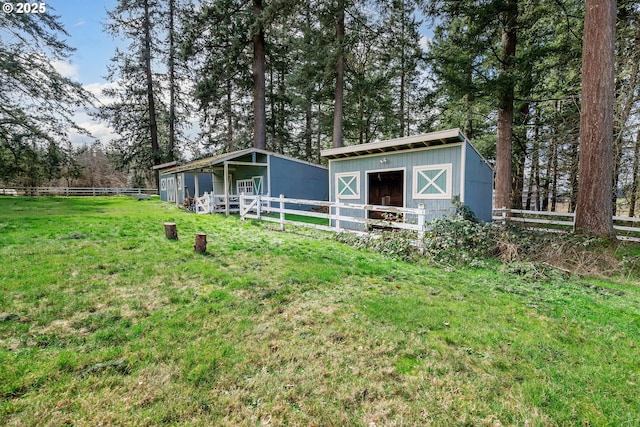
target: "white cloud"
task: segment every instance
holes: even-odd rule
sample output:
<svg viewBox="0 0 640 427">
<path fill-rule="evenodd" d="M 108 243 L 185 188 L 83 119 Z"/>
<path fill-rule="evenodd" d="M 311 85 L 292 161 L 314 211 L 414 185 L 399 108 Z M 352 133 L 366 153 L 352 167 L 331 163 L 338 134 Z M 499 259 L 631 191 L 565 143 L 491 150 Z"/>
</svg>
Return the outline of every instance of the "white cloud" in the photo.
<svg viewBox="0 0 640 427">
<path fill-rule="evenodd" d="M 86 23 L 86 21 L 85 20 L 82 20 L 78 21 L 75 25 L 74 23 L 74 27 L 81 27 L 85 25 Z"/>
<path fill-rule="evenodd" d="M 113 130 L 106 124 L 97 120 L 83 112 L 79 112 L 73 117 L 76 124 L 88 131 L 96 139 L 102 143 L 106 143 L 117 136 Z M 71 142 L 74 146 L 90 145 L 94 140 L 89 137 L 71 130 L 68 135 Z"/>
<path fill-rule="evenodd" d="M 432 42 L 432 39 L 425 36 L 422 36 L 419 42 L 421 47 L 423 51 L 427 52 L 430 50 L 430 46 Z"/>
<path fill-rule="evenodd" d="M 103 89 L 108 89 L 117 88 L 119 84 L 118 82 L 101 82 L 97 83 L 92 83 L 83 85 L 84 89 L 86 90 L 96 97 L 98 101 L 98 105 L 106 105 L 114 102 L 116 99 L 108 97 L 103 94 Z"/>
<path fill-rule="evenodd" d="M 74 80 L 79 80 L 78 67 L 77 65 L 65 62 L 66 61 L 56 60 L 51 63 L 54 68 L 58 73 L 64 77 L 70 78 Z"/>
</svg>

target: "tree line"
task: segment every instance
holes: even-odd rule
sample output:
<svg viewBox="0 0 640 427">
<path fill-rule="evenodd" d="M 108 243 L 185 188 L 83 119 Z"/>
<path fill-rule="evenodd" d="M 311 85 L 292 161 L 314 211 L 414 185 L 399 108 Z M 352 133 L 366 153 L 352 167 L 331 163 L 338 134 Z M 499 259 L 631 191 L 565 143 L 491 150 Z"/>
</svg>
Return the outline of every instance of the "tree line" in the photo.
<svg viewBox="0 0 640 427">
<path fill-rule="evenodd" d="M 363 143 L 459 126 L 496 170 L 496 206 L 542 210 L 576 210 L 579 197 L 581 134 L 583 47 L 586 9 L 583 0 L 335 0 L 331 1 L 307 0 L 120 0 L 108 14 L 105 30 L 125 42 L 125 48 L 115 51 L 106 76 L 115 85 L 104 94 L 115 101 L 96 110 L 96 117 L 109 123 L 119 136 L 104 145 L 114 164 L 138 177 L 147 175 L 153 165 L 190 156 L 199 157 L 253 146 L 320 163 L 319 151 L 324 148 Z M 616 30 L 613 50 L 614 90 L 612 101 L 613 125 L 611 132 L 610 211 L 615 214 L 623 198 L 625 214 L 635 215 L 638 192 L 639 120 L 640 7 L 638 1 L 588 1 L 613 6 Z M 46 146 L 50 141 L 62 148 L 64 139 L 55 133 L 26 137 L 6 128 L 3 121 L 1 157 L 14 155 L 8 146 Z M 72 86 L 66 86 L 68 105 L 74 105 Z M 2 72 L 12 76 L 13 70 L 2 61 Z M 52 37 L 64 29 L 48 28 Z M 2 169 L 3 177 L 17 173 Z M 46 29 L 50 23 L 33 23 Z"/>
</svg>

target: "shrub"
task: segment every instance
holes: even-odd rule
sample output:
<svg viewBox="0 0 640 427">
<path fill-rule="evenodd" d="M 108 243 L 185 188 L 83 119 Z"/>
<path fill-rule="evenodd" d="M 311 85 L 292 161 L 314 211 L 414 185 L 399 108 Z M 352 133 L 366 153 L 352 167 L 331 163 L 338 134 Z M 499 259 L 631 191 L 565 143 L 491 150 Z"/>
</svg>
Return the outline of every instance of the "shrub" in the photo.
<svg viewBox="0 0 640 427">
<path fill-rule="evenodd" d="M 467 263 L 473 260 L 488 258 L 495 253 L 495 230 L 489 223 L 481 223 L 467 219 L 459 215 L 454 215 L 432 221 L 429 225 L 430 229 L 426 235 L 424 243 L 425 254 L 435 261 L 441 263 L 452 264 Z"/>
<path fill-rule="evenodd" d="M 336 234 L 336 240 L 350 245 L 356 248 L 364 248 L 369 249 L 390 257 L 402 259 L 408 261 L 417 259 L 417 252 L 416 237 L 414 232 L 400 231 L 384 231 L 382 232 L 375 232 L 364 234 L 356 234 L 344 232 Z"/>
</svg>

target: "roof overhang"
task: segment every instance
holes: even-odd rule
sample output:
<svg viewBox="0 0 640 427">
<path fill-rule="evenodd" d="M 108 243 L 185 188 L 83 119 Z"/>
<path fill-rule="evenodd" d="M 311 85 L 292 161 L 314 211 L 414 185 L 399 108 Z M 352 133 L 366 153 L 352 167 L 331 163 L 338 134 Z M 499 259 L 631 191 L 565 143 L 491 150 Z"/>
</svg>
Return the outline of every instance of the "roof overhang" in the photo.
<svg viewBox="0 0 640 427">
<path fill-rule="evenodd" d="M 229 153 L 220 154 L 215 156 L 197 160 L 183 164 L 179 164 L 174 167 L 164 169 L 160 172 L 164 174 L 169 174 L 185 172 L 210 172 L 225 165 L 256 166 L 266 167 L 268 163 L 258 162 L 253 159 L 249 162 L 237 161 L 236 159 L 246 156 L 256 154 L 261 154 L 270 157 L 277 157 L 323 169 L 327 169 L 326 167 L 265 150 L 254 148 L 245 149 Z"/>
<path fill-rule="evenodd" d="M 466 141 L 466 138 L 458 128 L 447 130 L 434 132 L 412 136 L 393 139 L 345 147 L 322 150 L 320 155 L 329 159 L 337 159 L 367 155 L 382 153 L 396 152 L 405 150 L 457 143 Z"/>
<path fill-rule="evenodd" d="M 171 168 L 180 164 L 178 161 L 170 161 L 172 162 L 162 163 L 164 164 L 154 165 L 152 168 L 152 170 L 161 170 Z"/>
</svg>

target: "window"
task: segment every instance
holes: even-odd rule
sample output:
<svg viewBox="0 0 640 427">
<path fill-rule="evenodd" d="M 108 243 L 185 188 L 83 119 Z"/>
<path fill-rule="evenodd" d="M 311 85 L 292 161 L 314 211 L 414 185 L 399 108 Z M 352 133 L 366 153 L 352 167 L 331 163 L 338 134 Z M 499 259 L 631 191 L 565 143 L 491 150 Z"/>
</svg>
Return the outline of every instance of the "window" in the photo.
<svg viewBox="0 0 640 427">
<path fill-rule="evenodd" d="M 263 176 L 255 176 L 250 179 L 238 180 L 236 183 L 237 194 L 239 195 L 243 194 L 250 195 L 259 195 L 263 194 Z"/>
<path fill-rule="evenodd" d="M 253 195 L 254 193 L 254 183 L 252 179 L 247 179 L 245 180 L 239 180 L 236 182 L 237 192 L 238 195 L 244 194 L 249 195 Z"/>
<path fill-rule="evenodd" d="M 344 199 L 360 199 L 360 172 L 348 172 L 346 173 L 336 173 L 336 194 L 337 198 Z"/>
<path fill-rule="evenodd" d="M 440 164 L 438 165 L 418 166 L 413 169 L 413 199 L 451 199 L 452 173 L 452 164 Z"/>
<path fill-rule="evenodd" d="M 166 183 L 167 179 L 165 178 L 164 178 L 160 180 L 161 190 L 162 191 L 166 191 L 167 188 Z"/>
</svg>

